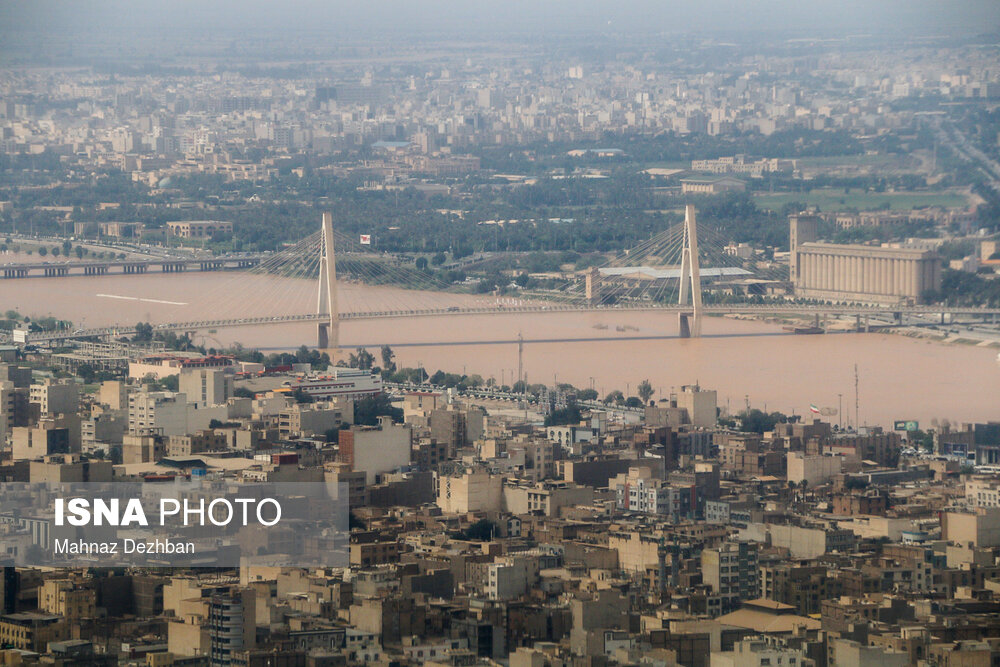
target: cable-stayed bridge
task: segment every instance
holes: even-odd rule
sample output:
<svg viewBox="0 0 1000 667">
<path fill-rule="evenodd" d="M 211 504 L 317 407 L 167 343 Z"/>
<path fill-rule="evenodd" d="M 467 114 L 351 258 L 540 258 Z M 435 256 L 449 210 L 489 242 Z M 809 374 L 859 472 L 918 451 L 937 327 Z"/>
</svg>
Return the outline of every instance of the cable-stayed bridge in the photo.
<svg viewBox="0 0 1000 667">
<path fill-rule="evenodd" d="M 154 330 L 181 332 L 289 323 L 315 323 L 317 347 L 332 350 L 338 348 L 340 322 L 375 319 L 482 314 L 649 311 L 677 313 L 681 337 L 699 337 L 702 317 L 711 314 L 820 314 L 857 316 L 859 328 L 863 318 L 900 318 L 905 315 L 934 316 L 947 314 L 996 318 L 1000 309 L 921 306 L 903 303 L 884 304 L 796 302 L 788 297 L 788 266 L 728 243 L 716 229 L 697 226 L 694 208 L 688 205 L 684 222 L 593 266 L 577 266 L 549 274 L 537 274 L 506 296 L 482 292 L 476 282 L 462 281 L 462 275 L 415 265 L 412 260 L 377 252 L 351 238 L 333 232 L 331 215 L 324 215 L 320 231 L 277 253 L 193 260 L 192 270 L 224 272 L 224 279 L 198 295 L 195 317 L 153 323 Z M 28 335 L 28 342 L 53 342 L 72 338 L 125 336 L 135 332 L 133 323 Z M 162 268 L 163 260 L 149 260 L 155 271 L 179 276 L 185 269 Z M 124 269 L 130 262 L 121 262 L 122 273 L 144 273 Z"/>
</svg>

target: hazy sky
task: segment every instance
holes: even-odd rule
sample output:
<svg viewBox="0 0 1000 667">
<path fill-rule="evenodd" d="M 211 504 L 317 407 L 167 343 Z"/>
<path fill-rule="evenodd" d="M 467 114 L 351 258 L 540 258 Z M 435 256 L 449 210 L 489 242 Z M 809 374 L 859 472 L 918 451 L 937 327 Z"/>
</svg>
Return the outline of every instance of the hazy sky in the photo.
<svg viewBox="0 0 1000 667">
<path fill-rule="evenodd" d="M 388 31 L 409 33 L 468 32 L 470 36 L 501 33 L 546 32 L 561 33 L 581 31 L 648 32 L 796 30 L 808 33 L 872 33 L 886 29 L 920 34 L 964 31 L 979 33 L 996 31 L 1000 25 L 1000 2 L 996 0 L 525 0 L 374 0 L 367 2 L 331 0 L 85 0 L 77 3 L 63 0 L 0 0 L 0 18 L 4 32 L 23 30 L 68 31 L 95 26 L 133 32 L 179 28 L 231 31 L 281 31 L 291 29 L 325 29 L 338 34 L 359 34 Z"/>
</svg>

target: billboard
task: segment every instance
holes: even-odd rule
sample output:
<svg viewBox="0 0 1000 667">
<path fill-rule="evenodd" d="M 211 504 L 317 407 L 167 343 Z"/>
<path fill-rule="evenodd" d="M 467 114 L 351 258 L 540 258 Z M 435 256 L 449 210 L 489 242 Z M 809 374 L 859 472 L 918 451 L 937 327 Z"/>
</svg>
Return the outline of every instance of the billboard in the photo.
<svg viewBox="0 0 1000 667">
<path fill-rule="evenodd" d="M 912 420 L 896 420 L 894 423 L 894 431 L 905 431 L 907 432 L 919 430 L 919 426 L 918 421 Z"/>
</svg>

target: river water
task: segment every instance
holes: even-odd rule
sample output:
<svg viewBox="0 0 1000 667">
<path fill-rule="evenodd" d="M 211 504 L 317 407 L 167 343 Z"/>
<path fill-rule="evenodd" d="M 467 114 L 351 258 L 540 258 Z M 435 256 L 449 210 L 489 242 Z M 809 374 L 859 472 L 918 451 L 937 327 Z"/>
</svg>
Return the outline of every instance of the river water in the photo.
<svg viewBox="0 0 1000 667">
<path fill-rule="evenodd" d="M 643 312 L 594 312 L 475 315 L 344 321 L 340 338 L 343 347 L 393 345 L 399 365 L 481 374 L 509 384 L 518 371 L 518 334 L 524 338 L 523 369 L 530 383 L 568 382 L 582 388 L 592 386 L 604 395 L 613 389 L 630 390 L 647 378 L 656 390 L 655 398 L 667 396 L 673 387 L 696 383 L 719 392 L 719 405 L 736 412 L 746 406 L 806 415 L 811 404 L 840 411 L 831 421 L 855 424 L 855 364 L 858 369 L 858 415 L 862 424 L 886 425 L 897 419 L 918 419 L 925 428 L 936 418 L 960 422 L 1000 420 L 1000 369 L 995 348 L 950 345 L 887 334 L 793 335 L 772 324 L 723 318 L 706 318 L 701 339 L 678 339 L 676 314 Z M 189 273 L 164 275 L 45 278 L 0 281 L 0 312 L 13 308 L 33 317 L 50 315 L 88 327 L 108 325 L 312 312 L 316 309 L 315 282 L 231 273 Z M 345 284 L 338 291 L 342 311 L 456 306 L 490 302 L 496 299 Z M 237 341 L 250 348 L 288 349 L 316 343 L 315 324 L 273 324 L 198 333 L 196 341 L 217 348 Z"/>
</svg>

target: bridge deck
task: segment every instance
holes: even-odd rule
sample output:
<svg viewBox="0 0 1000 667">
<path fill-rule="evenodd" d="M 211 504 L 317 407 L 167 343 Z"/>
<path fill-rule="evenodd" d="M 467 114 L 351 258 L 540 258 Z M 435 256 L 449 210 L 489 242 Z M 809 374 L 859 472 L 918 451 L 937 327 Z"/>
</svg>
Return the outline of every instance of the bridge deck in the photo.
<svg viewBox="0 0 1000 667">
<path fill-rule="evenodd" d="M 197 271 L 238 270 L 256 266 L 269 256 L 265 254 L 247 254 L 234 256 L 221 256 L 195 259 L 173 258 L 154 258 L 99 261 L 83 261 L 16 263 L 0 265 L 0 279 L 12 279 L 42 277 L 95 276 L 114 274 L 141 274 L 149 272 L 177 273 L 190 270 Z"/>
<path fill-rule="evenodd" d="M 999 316 L 1000 308 L 983 308 L 969 307 L 947 308 L 928 306 L 887 306 L 776 304 L 767 305 L 745 304 L 705 305 L 702 312 L 714 314 L 813 314 L 877 316 L 916 315 L 942 315 Z M 531 304 L 519 306 L 454 307 L 418 310 L 393 310 L 340 313 L 340 320 L 358 320 L 391 318 L 482 314 L 487 315 L 529 313 L 583 312 L 626 312 L 645 311 L 668 312 L 690 312 L 692 306 L 672 305 L 627 305 L 607 307 L 555 304 Z M 329 321 L 329 314 L 308 314 L 228 319 L 212 319 L 154 324 L 153 329 L 157 331 L 191 331 L 220 328 L 303 322 Z M 132 325 L 119 327 L 114 326 L 68 331 L 28 334 L 28 342 L 37 343 L 57 341 L 75 338 L 131 335 L 136 331 Z"/>
</svg>

